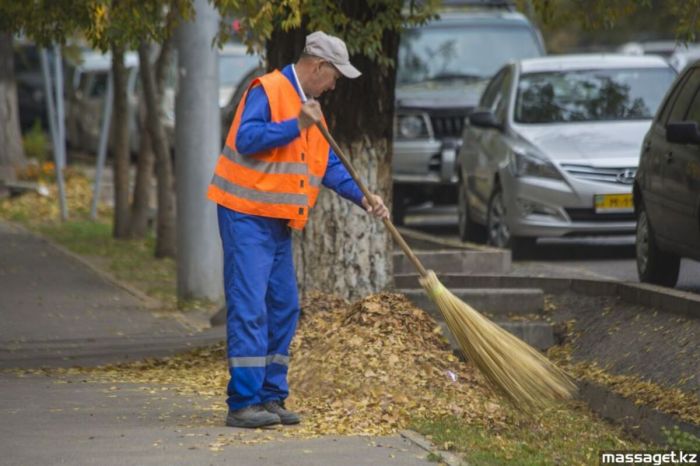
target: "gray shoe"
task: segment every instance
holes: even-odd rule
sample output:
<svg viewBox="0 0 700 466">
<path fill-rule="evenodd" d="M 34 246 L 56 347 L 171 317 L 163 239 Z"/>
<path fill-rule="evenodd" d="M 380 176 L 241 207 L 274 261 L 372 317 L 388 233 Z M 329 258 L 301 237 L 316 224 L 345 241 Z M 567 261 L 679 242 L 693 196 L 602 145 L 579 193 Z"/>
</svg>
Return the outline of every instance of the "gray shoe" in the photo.
<svg viewBox="0 0 700 466">
<path fill-rule="evenodd" d="M 229 411 L 226 421 L 226 425 L 230 427 L 255 428 L 273 425 L 281 422 L 280 416 L 266 410 L 260 405 L 254 405 L 233 411 Z"/>
<path fill-rule="evenodd" d="M 284 406 L 284 402 L 279 400 L 264 402 L 263 406 L 269 413 L 273 413 L 279 417 L 283 425 L 287 425 L 296 424 L 300 423 L 300 419 L 299 415 L 293 412 L 286 410 Z"/>
</svg>

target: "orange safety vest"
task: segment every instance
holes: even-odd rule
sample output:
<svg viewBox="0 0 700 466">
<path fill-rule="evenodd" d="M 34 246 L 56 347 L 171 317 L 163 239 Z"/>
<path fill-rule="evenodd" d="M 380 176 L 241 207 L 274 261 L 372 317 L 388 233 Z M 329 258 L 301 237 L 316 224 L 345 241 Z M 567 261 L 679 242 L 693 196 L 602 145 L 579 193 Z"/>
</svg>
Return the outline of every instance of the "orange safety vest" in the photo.
<svg viewBox="0 0 700 466">
<path fill-rule="evenodd" d="M 288 219 L 290 228 L 302 230 L 308 220 L 309 210 L 315 204 L 327 166 L 329 144 L 315 125 L 301 131 L 300 136 L 284 146 L 248 155 L 238 154 L 235 143 L 248 91 L 257 85 L 261 85 L 269 101 L 272 122 L 279 122 L 298 117 L 302 104 L 296 89 L 282 73 L 276 70 L 254 80 L 240 101 L 223 149 L 218 160 L 208 192 L 209 199 L 232 210 L 243 213 L 274 218 Z"/>
</svg>

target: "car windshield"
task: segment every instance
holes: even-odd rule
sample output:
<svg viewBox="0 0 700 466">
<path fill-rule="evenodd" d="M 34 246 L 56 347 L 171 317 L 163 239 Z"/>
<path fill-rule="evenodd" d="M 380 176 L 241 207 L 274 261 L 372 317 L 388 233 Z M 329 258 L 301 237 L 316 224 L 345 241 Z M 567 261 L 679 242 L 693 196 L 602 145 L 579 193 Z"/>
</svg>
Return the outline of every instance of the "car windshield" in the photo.
<svg viewBox="0 0 700 466">
<path fill-rule="evenodd" d="M 513 26 L 475 26 L 466 28 L 462 26 L 440 26 L 417 28 L 406 31 L 402 36 L 399 50 L 397 79 L 399 84 L 409 84 L 430 81 L 471 80 L 488 78 L 496 72 L 503 64 L 512 59 L 535 57 L 542 55 L 536 36 L 529 27 Z"/>
<path fill-rule="evenodd" d="M 518 84 L 517 97 L 514 114 L 514 120 L 519 123 L 534 124 L 593 121 L 628 120 L 651 119 L 675 77 L 675 73 L 669 68 L 647 68 L 645 69 L 622 69 L 580 70 L 530 73 L 522 75 Z"/>
<path fill-rule="evenodd" d="M 258 65 L 258 57 L 253 55 L 228 55 L 221 54 L 219 58 L 219 84 L 222 86 L 234 86 L 238 85 L 243 77 L 250 71 Z"/>
</svg>

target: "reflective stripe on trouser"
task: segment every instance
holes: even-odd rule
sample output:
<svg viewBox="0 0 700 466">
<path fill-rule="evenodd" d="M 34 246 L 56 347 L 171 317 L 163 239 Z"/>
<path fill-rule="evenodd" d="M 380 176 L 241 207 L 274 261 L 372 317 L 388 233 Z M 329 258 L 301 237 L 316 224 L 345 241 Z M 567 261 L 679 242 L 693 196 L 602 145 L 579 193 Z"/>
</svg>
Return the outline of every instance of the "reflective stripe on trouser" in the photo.
<svg viewBox="0 0 700 466">
<path fill-rule="evenodd" d="M 218 210 L 219 225 L 224 254 L 224 282 L 227 305 L 227 352 L 229 360 L 230 379 L 227 390 L 229 407 L 233 410 L 275 399 L 285 399 L 288 395 L 287 373 L 288 365 L 288 349 L 296 328 L 299 312 L 297 288 L 293 263 L 291 236 L 286 220 L 255 216 L 236 212 L 219 205 Z"/>
</svg>

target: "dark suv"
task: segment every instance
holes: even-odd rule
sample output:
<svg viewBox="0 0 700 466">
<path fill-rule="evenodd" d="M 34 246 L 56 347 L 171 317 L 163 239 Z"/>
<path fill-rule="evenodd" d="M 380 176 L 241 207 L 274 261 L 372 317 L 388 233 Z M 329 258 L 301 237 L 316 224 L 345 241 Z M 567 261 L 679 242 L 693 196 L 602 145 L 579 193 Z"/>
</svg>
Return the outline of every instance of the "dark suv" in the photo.
<svg viewBox="0 0 700 466">
<path fill-rule="evenodd" d="M 396 94 L 396 109 L 392 166 L 394 189 L 393 217 L 394 223 L 401 224 L 406 207 L 427 201 L 454 204 L 456 200 L 458 173 L 455 169 L 456 157 L 460 149 L 465 118 L 477 104 L 482 91 L 492 75 L 509 60 L 542 56 L 545 52 L 540 32 L 522 15 L 514 11 L 511 2 L 482 0 L 478 1 L 444 2 L 460 6 L 441 10 L 439 19 L 405 31 L 402 35 L 399 49 Z"/>
<path fill-rule="evenodd" d="M 700 60 L 691 65 L 678 77 L 659 108 L 652 125 L 644 140 L 639 167 L 636 177 L 633 194 L 637 220 L 636 241 L 637 267 L 640 281 L 669 286 L 676 286 L 682 256 L 700 261 Z"/>
</svg>

